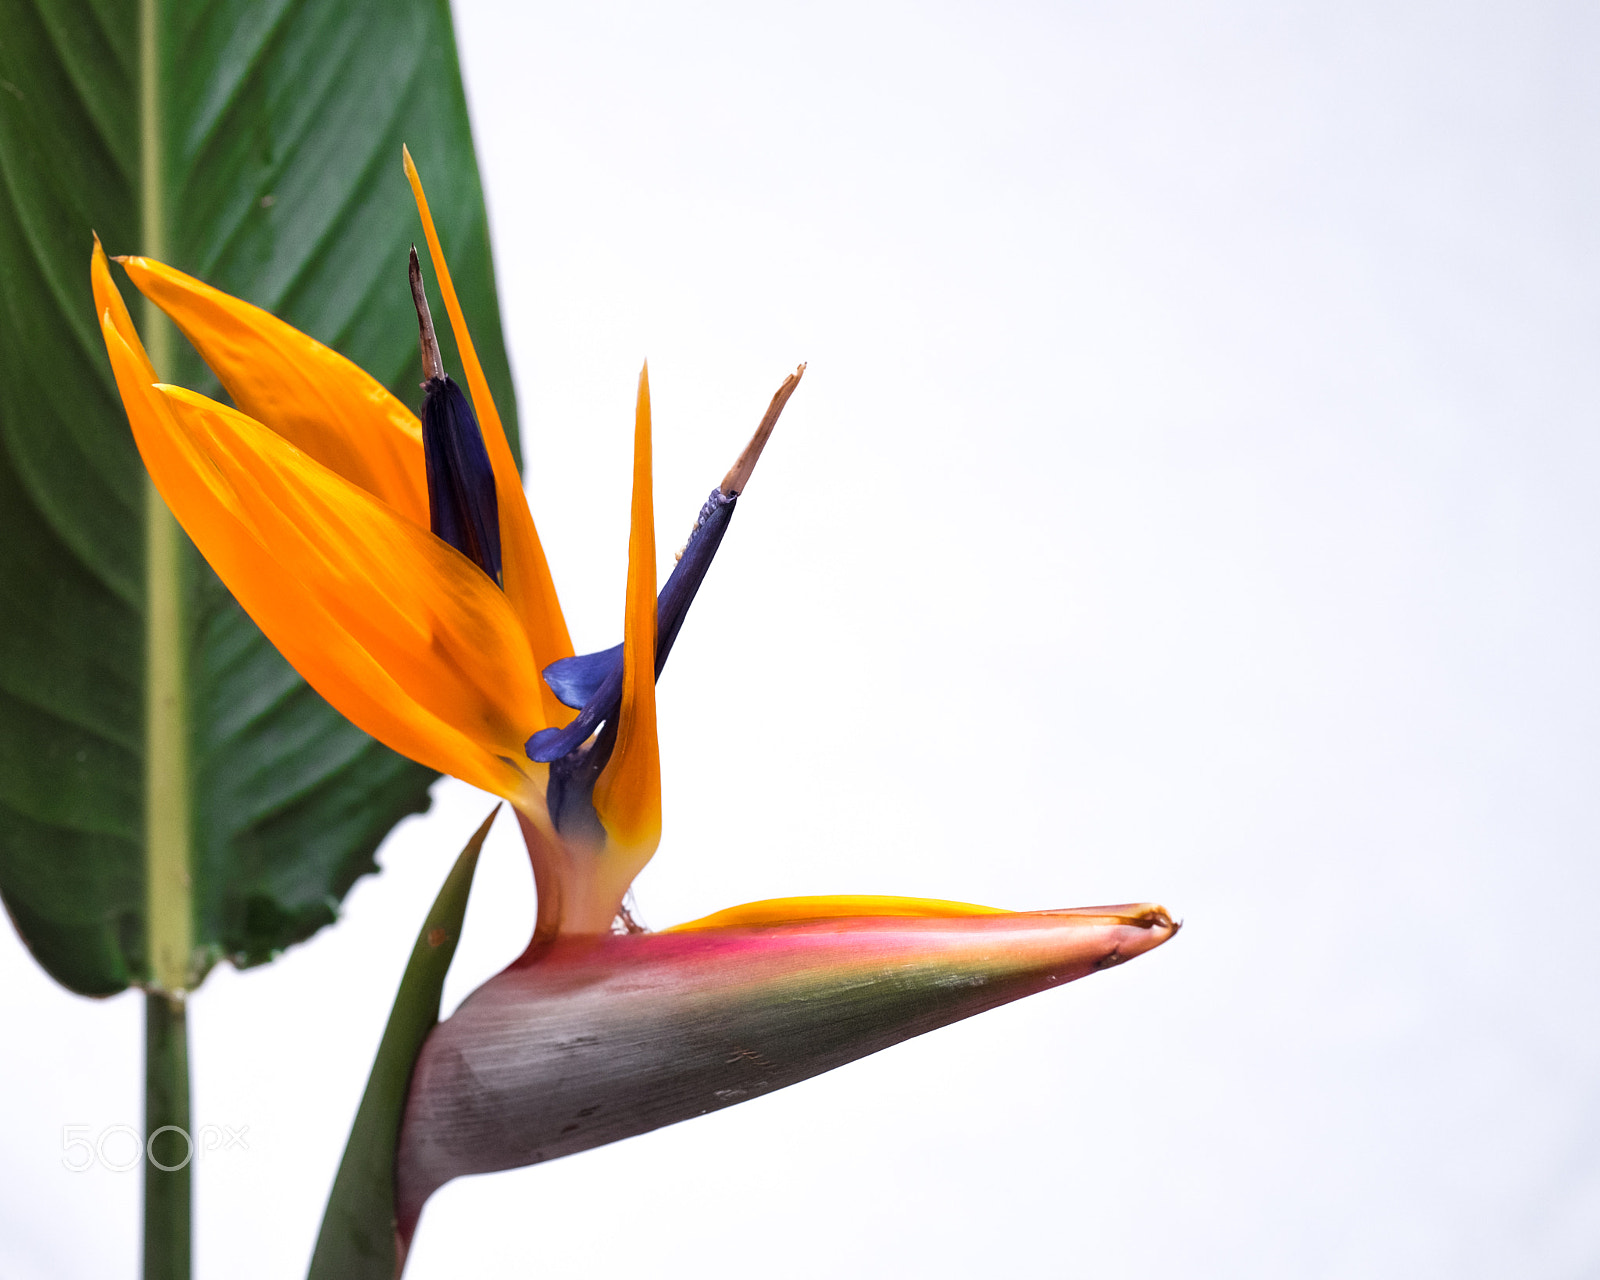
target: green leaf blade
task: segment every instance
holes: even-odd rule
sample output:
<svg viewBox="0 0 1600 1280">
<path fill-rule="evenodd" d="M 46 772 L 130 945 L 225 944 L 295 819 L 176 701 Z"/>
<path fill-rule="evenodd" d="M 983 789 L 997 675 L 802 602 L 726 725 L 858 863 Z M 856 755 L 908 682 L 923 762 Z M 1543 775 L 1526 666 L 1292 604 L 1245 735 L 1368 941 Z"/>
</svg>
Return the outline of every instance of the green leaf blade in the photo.
<svg viewBox="0 0 1600 1280">
<path fill-rule="evenodd" d="M 145 931 L 149 773 L 145 479 L 106 360 L 87 277 L 92 230 L 112 253 L 152 252 L 140 224 L 154 209 L 170 263 L 278 314 L 363 365 L 409 404 L 417 402 L 416 334 L 405 277 L 405 250 L 420 230 L 399 160 L 403 140 L 422 166 L 478 348 L 516 449 L 515 404 L 500 330 L 484 208 L 447 5 L 425 0 L 383 6 L 155 0 L 155 58 L 140 60 L 140 6 L 127 0 L 60 6 L 0 0 L 0 346 L 9 356 L 0 388 L 0 896 L 37 960 L 62 983 L 85 994 L 107 994 L 153 978 Z M 363 736 L 306 686 L 262 637 L 183 537 L 172 559 L 185 766 L 178 768 L 191 882 L 191 985 L 217 960 L 259 964 L 325 926 L 393 823 L 426 807 L 433 774 Z M 163 376 L 217 396 L 218 384 L 193 350 L 175 337 Z M 155 103 L 155 147 L 141 155 L 141 103 Z M 154 96 L 144 95 L 147 66 L 157 67 Z M 154 156 L 160 180 L 142 183 Z"/>
</svg>

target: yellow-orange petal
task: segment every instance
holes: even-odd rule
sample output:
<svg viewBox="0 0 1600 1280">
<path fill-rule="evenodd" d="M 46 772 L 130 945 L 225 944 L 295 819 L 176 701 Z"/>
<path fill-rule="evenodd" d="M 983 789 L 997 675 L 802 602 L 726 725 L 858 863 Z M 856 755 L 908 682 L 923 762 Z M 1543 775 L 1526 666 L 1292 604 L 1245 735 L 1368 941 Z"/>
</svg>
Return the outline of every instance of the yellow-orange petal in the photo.
<svg viewBox="0 0 1600 1280">
<path fill-rule="evenodd" d="M 152 259 L 134 256 L 119 259 L 135 285 L 170 317 L 200 353 L 239 408 L 342 477 L 389 504 L 413 523 L 429 527 L 429 513 L 420 427 L 416 416 L 378 381 L 348 359 L 266 311 Z"/>
<path fill-rule="evenodd" d="M 503 426 L 468 330 L 421 182 L 408 148 L 403 147 L 404 169 L 414 195 L 440 291 L 447 310 L 469 390 L 495 476 L 503 546 L 504 590 L 528 633 L 541 669 L 562 658 L 572 656 L 573 648 L 549 568 Z M 545 687 L 545 714 L 550 724 L 566 724 L 574 715 Z"/>
<path fill-rule="evenodd" d="M 496 587 L 470 560 L 247 416 L 185 389 L 157 384 L 178 424 L 202 445 L 207 458 L 236 495 L 243 513 L 272 551 L 287 584 L 313 598 L 417 702 L 488 751 L 517 760 L 528 736 L 544 726 L 538 691 L 541 681 L 521 625 Z"/>
<path fill-rule="evenodd" d="M 148 362 L 143 359 L 125 310 L 108 304 L 100 316 L 108 354 L 140 454 L 156 485 L 193 541 L 268 637 L 307 681 L 363 730 L 411 758 L 507 797 L 525 799 L 535 790 L 524 772 L 512 767 L 421 706 L 294 581 L 250 520 L 234 490 L 195 439 L 181 427 L 150 379 Z"/>
<path fill-rule="evenodd" d="M 959 918 L 973 916 L 1011 914 L 1004 909 L 954 901 L 883 895 L 827 895 L 763 900 L 726 909 L 705 917 L 671 927 L 666 932 L 771 925 L 821 919 L 865 917 Z"/>
<path fill-rule="evenodd" d="M 617 898 L 654 853 L 661 834 L 661 791 L 655 691 L 657 601 L 652 480 L 651 412 L 647 364 L 640 374 L 636 412 L 633 484 L 624 628 L 623 684 L 615 749 L 593 792 L 593 804 L 607 835 L 606 861 L 617 866 L 612 876 L 626 875 Z"/>
</svg>

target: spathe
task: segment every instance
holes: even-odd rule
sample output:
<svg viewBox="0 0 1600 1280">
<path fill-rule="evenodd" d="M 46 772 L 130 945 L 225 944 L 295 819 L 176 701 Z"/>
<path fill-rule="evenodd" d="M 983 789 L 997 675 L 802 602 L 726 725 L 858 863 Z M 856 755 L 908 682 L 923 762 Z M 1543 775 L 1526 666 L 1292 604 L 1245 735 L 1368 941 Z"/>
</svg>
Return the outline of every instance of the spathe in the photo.
<svg viewBox="0 0 1600 1280">
<path fill-rule="evenodd" d="M 958 917 L 858 916 L 629 935 L 567 936 L 533 946 L 523 958 L 480 988 L 431 1034 L 415 1066 L 397 1156 L 397 1225 L 404 1250 L 428 1196 L 454 1177 L 518 1167 L 590 1149 L 771 1092 L 930 1030 L 1132 958 L 1167 941 L 1178 929 L 1163 908 L 1138 905 Z"/>
</svg>

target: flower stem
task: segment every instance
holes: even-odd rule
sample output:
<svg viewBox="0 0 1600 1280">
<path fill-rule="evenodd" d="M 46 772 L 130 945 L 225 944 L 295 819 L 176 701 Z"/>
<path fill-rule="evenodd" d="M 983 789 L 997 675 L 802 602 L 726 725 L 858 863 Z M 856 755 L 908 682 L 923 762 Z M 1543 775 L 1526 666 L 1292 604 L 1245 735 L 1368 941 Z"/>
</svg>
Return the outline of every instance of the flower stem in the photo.
<svg viewBox="0 0 1600 1280">
<path fill-rule="evenodd" d="M 145 1080 L 145 1123 L 143 1280 L 189 1280 L 191 1269 L 191 1170 L 194 1151 L 191 1136 L 186 1013 L 184 998 L 153 991 L 146 993 Z"/>
</svg>

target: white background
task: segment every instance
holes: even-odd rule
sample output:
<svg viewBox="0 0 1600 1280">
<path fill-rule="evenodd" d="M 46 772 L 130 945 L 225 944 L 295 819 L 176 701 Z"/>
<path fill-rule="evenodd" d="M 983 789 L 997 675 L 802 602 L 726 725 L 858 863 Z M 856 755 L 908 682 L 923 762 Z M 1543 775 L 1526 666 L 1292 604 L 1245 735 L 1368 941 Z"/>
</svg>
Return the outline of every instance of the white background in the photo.
<svg viewBox="0 0 1600 1280">
<path fill-rule="evenodd" d="M 1600 961 L 1587 916 L 1600 885 L 1600 517 L 1600 240 L 1600 14 L 1583 4 L 891 4 L 461 5 L 458 19 L 524 416 L 531 496 L 580 649 L 613 643 L 621 623 L 632 396 L 640 359 L 651 359 L 662 566 L 788 369 L 811 362 L 661 683 L 666 837 L 637 894 L 652 925 L 782 893 L 890 891 L 1032 908 L 1157 898 L 1189 922 L 1176 942 L 1124 969 L 995 1012 L 758 1102 L 576 1158 L 447 1187 L 426 1211 L 409 1276 L 1084 1275 L 1155 1269 L 1174 1277 L 1574 1277 L 1600 1274 Z M 449 782 L 428 818 L 401 827 L 337 927 L 263 971 L 215 973 L 192 1004 L 197 1124 L 247 1125 L 249 1149 L 213 1153 L 196 1172 L 199 1277 L 298 1276 L 406 953 L 446 866 L 489 803 Z M 140 1001 L 83 1002 L 54 990 L 6 933 L 0 954 L 0 1076 L 0 1276 L 132 1277 L 137 1253 L 137 1175 L 62 1170 L 61 1126 L 139 1123 Z M 448 997 L 452 1004 L 522 948 L 533 916 L 526 863 L 503 820 L 489 846 Z"/>
</svg>

